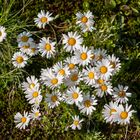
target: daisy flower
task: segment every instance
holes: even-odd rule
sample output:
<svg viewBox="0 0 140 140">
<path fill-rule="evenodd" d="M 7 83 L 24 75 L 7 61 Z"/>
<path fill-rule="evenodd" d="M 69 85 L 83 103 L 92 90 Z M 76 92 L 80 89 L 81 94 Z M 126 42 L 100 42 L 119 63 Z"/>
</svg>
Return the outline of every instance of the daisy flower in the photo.
<svg viewBox="0 0 140 140">
<path fill-rule="evenodd" d="M 49 108 L 53 108 L 59 105 L 60 103 L 61 100 L 62 102 L 62 98 L 60 92 L 56 91 L 50 94 L 46 94 L 46 96 L 45 100 L 47 103 L 49 107 Z"/>
<path fill-rule="evenodd" d="M 98 78 L 96 81 L 96 85 L 98 86 L 103 85 L 106 81 L 102 78 Z"/>
<path fill-rule="evenodd" d="M 42 100 L 42 98 L 35 98 L 33 105 L 32 103 L 32 108 L 39 108 L 40 106 L 40 104 Z"/>
<path fill-rule="evenodd" d="M 65 66 L 63 66 L 62 62 L 57 62 L 59 63 L 56 63 L 53 67 L 54 72 L 59 74 L 60 75 L 64 76 L 64 78 L 68 77 L 70 74 L 69 67 Z"/>
<path fill-rule="evenodd" d="M 97 109 L 93 106 L 97 105 L 97 101 L 94 96 L 90 96 L 89 93 L 87 96 L 86 94 L 83 98 L 83 99 L 82 103 L 79 103 L 79 108 L 81 113 L 83 113 L 87 115 L 91 115 L 94 109 L 95 110 Z"/>
<path fill-rule="evenodd" d="M 34 43 L 31 43 L 30 51 L 27 53 L 29 56 L 34 56 L 38 54 L 38 46 L 37 48 L 38 44 Z"/>
<path fill-rule="evenodd" d="M 109 61 L 107 60 L 109 59 L 102 59 L 102 61 L 98 61 L 96 65 L 96 68 L 97 72 L 102 79 L 108 80 L 111 75 L 112 75 L 112 70 L 113 72 L 112 66 L 111 66 Z"/>
<path fill-rule="evenodd" d="M 39 12 L 36 19 L 35 17 L 34 20 L 34 21 L 37 26 L 37 27 L 41 28 L 45 28 L 46 24 L 49 24 L 50 21 L 53 21 L 54 18 L 50 16 L 53 14 L 47 11 L 46 13 L 44 10 L 41 10 L 40 14 Z"/>
<path fill-rule="evenodd" d="M 27 89 L 29 90 L 24 93 L 26 94 L 25 97 L 27 100 L 28 102 L 29 100 L 29 104 L 35 104 L 37 100 L 38 101 L 42 100 L 41 90 L 40 90 L 37 88 L 33 88 L 31 89 Z"/>
<path fill-rule="evenodd" d="M 14 66 L 18 68 L 22 68 L 25 67 L 26 63 L 27 64 L 28 57 L 24 54 L 20 52 L 16 52 L 13 56 L 12 58 L 12 62 Z"/>
<path fill-rule="evenodd" d="M 128 88 L 128 86 L 117 85 L 119 86 L 117 87 L 115 87 L 114 90 L 113 97 L 116 102 L 121 103 L 127 103 L 128 99 L 128 97 L 131 97 L 131 93 L 127 92 Z"/>
<path fill-rule="evenodd" d="M 74 32 L 68 32 L 68 35 L 63 34 L 63 38 L 64 50 L 65 48 L 67 52 L 71 52 L 81 48 L 81 47 L 83 40 L 80 35 L 76 32 L 72 33 Z"/>
<path fill-rule="evenodd" d="M 66 97 L 65 101 L 66 99 L 66 103 L 70 104 L 74 104 L 74 102 L 77 106 L 78 105 L 80 101 L 81 103 L 83 99 L 82 92 L 82 90 L 81 92 L 79 87 L 72 86 L 74 87 L 69 88 L 67 91 L 65 97 L 66 95 Z"/>
<path fill-rule="evenodd" d="M 41 79 L 44 84 L 52 89 L 53 89 L 60 86 L 63 82 L 63 76 L 55 73 L 51 70 L 53 69 L 42 69 L 41 74 Z"/>
<path fill-rule="evenodd" d="M 83 80 L 82 75 L 79 71 L 78 73 L 78 70 L 73 70 L 75 71 L 71 71 L 71 73 L 68 78 L 64 79 L 64 83 L 68 86 L 70 87 L 71 86 L 78 85 L 81 80 Z"/>
<path fill-rule="evenodd" d="M 21 52 L 24 53 L 29 54 L 30 50 L 30 43 L 29 43 L 25 45 L 19 43 L 18 46 Z"/>
<path fill-rule="evenodd" d="M 28 32 L 27 32 L 23 31 L 25 32 L 20 33 L 17 38 L 17 42 L 21 45 L 19 46 L 26 46 L 27 45 L 28 46 L 32 41 L 33 43 L 33 39 L 31 38 L 32 34 Z"/>
<path fill-rule="evenodd" d="M 108 95 L 107 94 L 113 95 L 112 94 L 113 90 L 111 84 L 112 83 L 106 82 L 102 83 L 104 84 L 96 85 L 95 88 L 96 88 L 95 91 L 97 96 L 99 97 L 103 97 L 104 94 Z"/>
<path fill-rule="evenodd" d="M 86 69 L 83 69 L 82 74 L 83 72 L 83 80 L 86 84 L 91 86 L 95 86 L 96 81 L 97 77 L 97 75 L 94 67 L 90 68 L 92 67 L 86 67 Z"/>
<path fill-rule="evenodd" d="M 124 108 L 123 105 L 119 105 L 118 109 L 117 110 L 117 114 L 113 115 L 115 116 L 114 120 L 115 119 L 116 122 L 117 120 L 118 124 L 129 124 L 130 122 L 130 118 L 132 117 L 132 113 L 136 112 L 134 110 L 130 110 L 131 108 L 131 104 L 129 107 L 128 104 L 126 104 Z"/>
<path fill-rule="evenodd" d="M 65 59 L 67 60 L 64 61 L 64 63 L 69 69 L 71 71 L 76 69 L 77 60 L 73 57 L 69 57 Z"/>
<path fill-rule="evenodd" d="M 2 42 L 6 37 L 5 27 L 1 26 L 0 27 L 0 42 Z"/>
<path fill-rule="evenodd" d="M 22 85 L 23 90 L 26 91 L 29 89 L 37 88 L 38 89 L 40 85 L 37 78 L 34 78 L 36 77 L 32 75 L 31 77 L 27 77 L 26 80 L 28 82 L 23 82 Z"/>
<path fill-rule="evenodd" d="M 32 120 L 39 119 L 39 118 L 41 115 L 40 111 L 38 110 L 40 109 L 34 108 L 31 110 L 31 113 L 29 113 L 29 116 Z"/>
<path fill-rule="evenodd" d="M 91 14 L 93 13 L 89 11 L 87 12 L 82 13 L 80 12 L 76 13 L 77 20 L 76 24 L 77 24 L 81 27 L 83 32 L 90 31 L 94 30 L 95 28 L 93 26 L 94 22 L 93 18 L 95 17 Z"/>
<path fill-rule="evenodd" d="M 24 111 L 24 115 L 21 115 L 19 112 L 15 114 L 17 115 L 14 116 L 14 121 L 17 125 L 15 126 L 20 129 L 25 129 L 26 126 L 28 126 L 30 119 L 29 115 L 27 114 L 29 113 Z"/>
<path fill-rule="evenodd" d="M 112 103 L 114 102 L 110 102 L 109 105 L 107 104 L 104 105 L 104 108 L 102 114 L 103 112 L 104 119 L 106 120 L 107 124 L 108 122 L 112 123 L 116 120 L 114 120 L 114 116 L 117 112 L 118 108 L 118 104 L 116 102 Z"/>
<path fill-rule="evenodd" d="M 39 52 L 40 52 L 42 57 L 44 57 L 46 55 L 47 58 L 49 58 L 53 56 L 55 52 L 55 47 L 54 47 L 56 43 L 57 42 L 53 42 L 48 38 L 50 37 L 47 38 L 43 37 L 40 41 L 39 45 L 38 49 L 39 47 Z"/>
<path fill-rule="evenodd" d="M 78 50 L 77 50 L 74 52 L 75 56 L 74 56 L 77 61 L 78 64 L 84 66 L 89 64 L 91 59 L 91 50 L 88 50 L 88 48 L 83 46 L 84 47 L 82 47 Z"/>
<path fill-rule="evenodd" d="M 98 48 L 100 49 L 95 49 L 95 54 L 94 59 L 97 61 L 102 61 L 103 58 L 104 60 L 107 56 L 107 51 L 104 49 L 102 49 Z"/>
<path fill-rule="evenodd" d="M 74 130 L 77 128 L 79 131 L 81 128 L 82 124 L 80 124 L 84 121 L 83 120 L 82 118 L 80 121 L 79 116 L 74 115 L 76 116 L 72 117 L 73 121 L 73 123 L 70 127 Z"/>
<path fill-rule="evenodd" d="M 121 64 L 119 58 L 116 58 L 114 55 L 114 53 L 111 57 L 109 54 L 108 59 L 109 60 L 111 67 L 112 65 L 113 70 L 113 74 L 114 74 L 120 70 L 121 66 Z"/>
</svg>

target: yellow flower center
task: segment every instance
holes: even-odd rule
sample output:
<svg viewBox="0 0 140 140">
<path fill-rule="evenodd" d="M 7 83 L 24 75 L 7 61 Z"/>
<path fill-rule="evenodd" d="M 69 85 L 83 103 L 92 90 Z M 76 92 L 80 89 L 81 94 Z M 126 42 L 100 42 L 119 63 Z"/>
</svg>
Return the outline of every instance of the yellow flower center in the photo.
<svg viewBox="0 0 140 140">
<path fill-rule="evenodd" d="M 28 36 L 22 36 L 21 39 L 22 42 L 27 42 L 29 38 Z"/>
<path fill-rule="evenodd" d="M 122 111 L 120 115 L 121 119 L 126 119 L 128 116 L 128 112 L 124 111 L 123 112 Z"/>
<path fill-rule="evenodd" d="M 69 38 L 68 43 L 70 46 L 74 46 L 76 44 L 76 40 L 73 38 Z"/>
<path fill-rule="evenodd" d="M 31 48 L 31 50 L 34 54 L 36 49 L 36 48 Z"/>
<path fill-rule="evenodd" d="M 38 92 L 36 90 L 35 93 L 34 91 L 32 95 L 33 97 L 34 98 L 38 97 Z"/>
<path fill-rule="evenodd" d="M 91 58 L 94 59 L 95 57 L 95 55 L 93 54 L 91 54 Z"/>
<path fill-rule="evenodd" d="M 32 82 L 29 86 L 30 89 L 34 88 L 35 86 L 34 82 L 33 84 Z"/>
<path fill-rule="evenodd" d="M 73 124 L 76 126 L 79 125 L 79 121 L 78 120 L 74 120 Z"/>
<path fill-rule="evenodd" d="M 89 79 L 94 79 L 94 73 L 93 72 L 89 72 L 88 75 Z"/>
<path fill-rule="evenodd" d="M 107 90 L 107 86 L 106 85 L 102 85 L 101 88 L 102 91 L 106 91 Z"/>
<path fill-rule="evenodd" d="M 89 100 L 85 100 L 84 103 L 85 108 L 86 107 L 90 107 L 91 105 L 91 101 Z"/>
<path fill-rule="evenodd" d="M 98 79 L 97 82 L 99 84 L 103 84 L 104 82 L 104 80 L 102 79 Z"/>
<path fill-rule="evenodd" d="M 74 69 L 75 65 L 76 64 L 70 63 L 69 65 L 69 69 Z"/>
<path fill-rule="evenodd" d="M 107 71 L 107 67 L 105 66 L 101 66 L 100 68 L 100 72 L 103 74 L 105 74 Z"/>
<path fill-rule="evenodd" d="M 87 53 L 83 53 L 85 52 L 81 53 L 80 57 L 82 60 L 86 60 L 87 58 Z"/>
<path fill-rule="evenodd" d="M 65 70 L 61 69 L 60 71 L 59 69 L 59 74 L 61 75 L 65 75 Z"/>
<path fill-rule="evenodd" d="M 88 19 L 86 16 L 84 16 L 81 18 L 81 22 L 86 23 L 87 23 Z"/>
<path fill-rule="evenodd" d="M 25 123 L 27 119 L 25 118 L 27 117 L 22 117 L 21 120 L 22 123 Z"/>
<path fill-rule="evenodd" d="M 58 79 L 57 78 L 53 78 L 51 81 L 52 84 L 54 85 L 58 83 Z"/>
<path fill-rule="evenodd" d="M 123 91 L 121 91 L 117 94 L 121 97 L 125 97 L 126 93 Z"/>
<path fill-rule="evenodd" d="M 99 55 L 97 58 L 98 61 L 101 61 L 103 57 L 102 55 Z"/>
<path fill-rule="evenodd" d="M 78 75 L 77 74 L 73 74 L 71 78 L 71 81 L 77 81 L 78 79 Z"/>
<path fill-rule="evenodd" d="M 51 50 L 51 46 L 48 42 L 45 46 L 46 51 L 50 51 Z"/>
<path fill-rule="evenodd" d="M 74 92 L 72 95 L 73 100 L 74 99 L 77 99 L 79 97 L 78 93 Z"/>
<path fill-rule="evenodd" d="M 18 56 L 16 59 L 16 60 L 18 63 L 22 63 L 24 60 L 22 56 Z"/>
<path fill-rule="evenodd" d="M 116 109 L 110 109 L 110 115 L 112 115 L 112 113 L 117 112 Z"/>
<path fill-rule="evenodd" d="M 0 36 L 2 36 L 2 32 L 0 30 Z"/>
<path fill-rule="evenodd" d="M 38 117 L 39 116 L 39 112 L 35 112 L 35 117 Z"/>
<path fill-rule="evenodd" d="M 27 49 L 31 47 L 29 46 L 23 46 L 23 49 Z"/>
<path fill-rule="evenodd" d="M 58 96 L 55 95 L 51 96 L 51 100 L 52 102 L 56 102 L 58 98 L 56 97 Z"/>
<path fill-rule="evenodd" d="M 111 60 L 110 64 L 112 67 L 113 68 L 117 67 L 116 66 L 115 62 L 112 62 Z"/>
<path fill-rule="evenodd" d="M 43 17 L 39 20 L 43 23 L 45 23 L 49 20 L 45 17 Z"/>
</svg>

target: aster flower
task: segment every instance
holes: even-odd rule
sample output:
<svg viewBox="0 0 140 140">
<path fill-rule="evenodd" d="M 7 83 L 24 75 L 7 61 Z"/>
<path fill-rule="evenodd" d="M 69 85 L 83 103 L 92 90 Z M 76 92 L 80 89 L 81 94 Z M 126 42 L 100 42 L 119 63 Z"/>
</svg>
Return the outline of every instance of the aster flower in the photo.
<svg viewBox="0 0 140 140">
<path fill-rule="evenodd" d="M 77 128 L 79 131 L 81 129 L 81 125 L 83 124 L 81 124 L 83 121 L 83 119 L 80 120 L 79 116 L 74 115 L 76 116 L 72 117 L 73 121 L 73 123 L 70 127 L 74 130 Z"/>
<path fill-rule="evenodd" d="M 37 26 L 37 27 L 41 28 L 45 28 L 46 24 L 49 24 L 49 22 L 53 21 L 54 18 L 50 16 L 53 14 L 47 11 L 46 13 L 44 10 L 41 10 L 40 14 L 39 12 L 36 19 L 35 17 L 34 20 L 34 21 Z"/>
<path fill-rule="evenodd" d="M 15 120 L 13 121 L 17 124 L 16 127 L 20 129 L 25 129 L 26 126 L 28 126 L 30 119 L 29 115 L 27 114 L 29 113 L 24 111 L 24 115 L 21 115 L 19 112 L 17 113 L 16 114 L 14 117 Z"/>
</svg>

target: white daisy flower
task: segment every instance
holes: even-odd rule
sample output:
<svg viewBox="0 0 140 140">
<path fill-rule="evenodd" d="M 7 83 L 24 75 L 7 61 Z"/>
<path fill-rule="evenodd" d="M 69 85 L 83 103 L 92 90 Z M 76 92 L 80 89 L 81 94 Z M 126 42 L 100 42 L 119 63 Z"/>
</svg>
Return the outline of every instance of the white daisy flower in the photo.
<svg viewBox="0 0 140 140">
<path fill-rule="evenodd" d="M 26 126 L 28 126 L 30 119 L 29 115 L 27 114 L 29 113 L 24 111 L 24 115 L 21 115 L 19 112 L 15 114 L 17 115 L 14 116 L 14 121 L 17 125 L 15 126 L 20 129 L 25 129 Z"/>
<path fill-rule="evenodd" d="M 79 71 L 78 73 L 78 70 L 73 70 L 75 71 L 71 71 L 71 73 L 68 78 L 64 79 L 64 83 L 68 86 L 71 87 L 69 86 L 74 86 L 79 84 L 79 82 L 83 80 L 82 75 Z"/>
<path fill-rule="evenodd" d="M 90 31 L 94 30 L 95 28 L 93 26 L 94 22 L 93 18 L 95 17 L 91 14 L 93 13 L 89 11 L 88 12 L 84 12 L 84 13 L 79 12 L 76 14 L 77 20 L 76 24 L 78 24 L 81 28 L 83 32 Z"/>
<path fill-rule="evenodd" d="M 126 104 L 124 108 L 123 105 L 119 105 L 117 110 L 117 114 L 114 115 L 115 118 L 114 118 L 116 122 L 117 120 L 118 124 L 129 124 L 130 122 L 130 118 L 132 117 L 132 113 L 136 112 L 133 110 L 130 111 L 132 105 L 128 106 L 128 104 Z"/>
<path fill-rule="evenodd" d="M 131 93 L 127 92 L 128 88 L 128 86 L 117 85 L 119 86 L 117 87 L 115 87 L 114 90 L 113 97 L 116 102 L 121 103 L 127 103 L 128 99 L 128 97 L 131 97 Z"/>
<path fill-rule="evenodd" d="M 114 55 L 114 53 L 111 57 L 109 54 L 108 59 L 109 60 L 111 67 L 112 65 L 113 70 L 113 74 L 114 74 L 120 70 L 121 66 L 121 64 L 119 58 L 116 58 Z"/>
<path fill-rule="evenodd" d="M 39 79 L 35 78 L 35 76 L 30 76 L 32 77 L 27 77 L 26 80 L 28 82 L 23 82 L 22 85 L 23 90 L 26 91 L 29 89 L 37 88 L 38 89 L 40 85 L 38 80 Z"/>
<path fill-rule="evenodd" d="M 96 67 L 97 72 L 100 76 L 102 79 L 108 80 L 112 74 L 113 68 L 112 70 L 112 66 L 111 66 L 109 61 L 107 60 L 109 59 L 102 59 L 102 61 L 98 61 L 96 65 L 97 69 Z"/>
<path fill-rule="evenodd" d="M 98 86 L 103 85 L 106 81 L 102 78 L 98 78 L 96 81 L 96 85 Z"/>
<path fill-rule="evenodd" d="M 90 68 L 92 67 L 86 67 L 86 69 L 83 69 L 82 74 L 83 72 L 83 81 L 88 85 L 95 87 L 97 76 L 96 72 L 94 67 Z"/>
<path fill-rule="evenodd" d="M 86 94 L 83 98 L 83 99 L 82 103 L 79 103 L 79 108 L 81 113 L 83 113 L 87 115 L 91 115 L 94 109 L 95 110 L 97 109 L 93 106 L 97 105 L 97 101 L 94 96 L 90 96 L 89 93 L 87 96 Z"/>
<path fill-rule="evenodd" d="M 38 46 L 37 48 L 38 44 L 34 43 L 32 43 L 30 49 L 29 53 L 27 54 L 30 56 L 34 56 L 38 54 Z"/>
<path fill-rule="evenodd" d="M 70 127 L 74 130 L 77 128 L 79 131 L 81 128 L 82 124 L 80 124 L 84 121 L 83 120 L 82 118 L 80 121 L 79 116 L 74 115 L 76 116 L 72 117 L 73 121 L 73 123 Z"/>
<path fill-rule="evenodd" d="M 48 38 L 50 37 L 47 38 L 43 37 L 40 41 L 39 45 L 38 49 L 39 47 L 39 52 L 40 52 L 42 57 L 44 57 L 46 55 L 47 58 L 49 58 L 53 56 L 54 56 L 55 52 L 55 47 L 54 47 L 56 43 L 57 42 L 53 42 Z"/>
<path fill-rule="evenodd" d="M 32 120 L 37 120 L 35 119 L 39 120 L 39 118 L 41 115 L 40 111 L 38 110 L 40 109 L 34 108 L 31 110 L 31 114 L 30 112 L 29 115 Z"/>
<path fill-rule="evenodd" d="M 78 64 L 84 66 L 89 64 L 91 60 L 91 50 L 88 50 L 88 48 L 83 46 L 84 47 L 82 47 L 78 50 L 77 50 L 74 52 L 75 56 L 74 56 L 77 61 Z"/>
<path fill-rule="evenodd" d="M 40 14 L 39 12 L 36 19 L 35 17 L 34 20 L 34 21 L 37 26 L 37 27 L 41 28 L 45 28 L 46 24 L 49 24 L 49 22 L 53 21 L 54 18 L 50 16 L 53 14 L 47 11 L 46 13 L 44 10 L 41 10 Z"/>
<path fill-rule="evenodd" d="M 54 72 L 59 74 L 60 75 L 61 75 L 65 78 L 69 76 L 70 74 L 69 67 L 65 66 L 64 67 L 62 62 L 57 62 L 53 67 Z"/>
<path fill-rule="evenodd" d="M 53 92 L 50 94 L 46 94 L 46 96 L 45 100 L 47 103 L 49 108 L 53 108 L 59 105 L 60 103 L 61 100 L 62 102 L 62 98 L 60 92 L 56 91 L 54 92 Z"/>
<path fill-rule="evenodd" d="M 26 94 L 25 97 L 27 100 L 28 102 L 29 100 L 29 104 L 35 104 L 37 100 L 38 101 L 42 100 L 41 90 L 40 90 L 37 88 L 33 88 L 31 89 L 27 89 L 29 90 L 24 93 Z"/>
<path fill-rule="evenodd" d="M 95 91 L 97 96 L 99 97 L 103 97 L 104 94 L 109 95 L 107 94 L 112 95 L 113 90 L 111 84 L 112 83 L 106 82 L 105 82 L 102 84 L 94 86 L 96 87 Z"/>
<path fill-rule="evenodd" d="M 74 32 L 68 32 L 68 35 L 63 34 L 63 36 L 64 40 L 63 38 L 64 50 L 65 48 L 67 52 L 71 52 L 81 48 L 81 47 L 83 40 L 80 35 L 76 32 L 72 33 Z"/>
<path fill-rule="evenodd" d="M 74 87 L 69 88 L 66 92 L 66 96 L 65 94 L 66 99 L 65 97 L 66 103 L 70 104 L 74 104 L 74 102 L 77 106 L 78 105 L 80 101 L 81 103 L 83 99 L 82 92 L 82 90 L 81 92 L 79 87 L 72 86 Z"/>
<path fill-rule="evenodd" d="M 20 52 L 16 52 L 13 56 L 12 58 L 12 62 L 14 66 L 18 68 L 22 68 L 25 67 L 26 63 L 27 64 L 28 57 L 24 54 Z"/>
<path fill-rule="evenodd" d="M 19 42 L 18 47 L 19 47 L 21 52 L 24 53 L 28 54 L 30 51 L 30 43 L 29 43 L 26 45 L 20 44 Z"/>
<path fill-rule="evenodd" d="M 118 104 L 116 102 L 112 103 L 114 102 L 110 102 L 109 105 L 107 104 L 104 105 L 104 108 L 102 112 L 105 120 L 106 120 L 107 124 L 108 122 L 112 123 L 115 122 L 114 117 L 114 116 L 117 112 L 118 108 Z"/>
<path fill-rule="evenodd" d="M 41 72 L 41 79 L 44 84 L 52 89 L 53 89 L 60 86 L 63 82 L 63 76 L 55 73 L 51 70 L 53 69 L 42 69 Z"/>
<path fill-rule="evenodd" d="M 17 42 L 21 45 L 19 46 L 26 46 L 27 45 L 28 46 L 32 41 L 33 43 L 33 39 L 31 38 L 32 34 L 28 32 L 27 32 L 23 31 L 25 32 L 20 33 L 17 38 Z"/>
<path fill-rule="evenodd" d="M 104 49 L 102 49 L 98 48 L 100 49 L 95 49 L 95 54 L 94 59 L 97 61 L 102 61 L 103 58 L 104 60 L 107 56 L 107 51 Z"/>
<path fill-rule="evenodd" d="M 1 26 L 0 27 L 0 42 L 1 42 L 6 38 L 6 34 L 7 35 L 5 31 L 5 27 Z"/>
<path fill-rule="evenodd" d="M 75 70 L 76 70 L 77 66 L 76 67 L 77 61 L 74 57 L 70 57 L 66 58 L 66 60 L 64 62 L 64 64 L 68 67 L 70 71 Z"/>
</svg>

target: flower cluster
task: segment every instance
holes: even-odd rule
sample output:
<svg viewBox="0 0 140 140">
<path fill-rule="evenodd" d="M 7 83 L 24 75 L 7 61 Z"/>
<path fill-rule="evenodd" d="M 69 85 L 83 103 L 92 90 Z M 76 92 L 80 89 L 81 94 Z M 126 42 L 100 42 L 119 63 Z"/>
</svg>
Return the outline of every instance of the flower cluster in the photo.
<svg viewBox="0 0 140 140">
<path fill-rule="evenodd" d="M 35 76 L 27 77 L 27 81 L 22 83 L 22 88 L 25 94 L 25 97 L 29 103 L 33 107 L 32 111 L 29 115 L 25 111 L 23 117 L 19 112 L 15 116 L 15 122 L 18 123 L 17 127 L 24 129 L 31 119 L 38 119 L 40 115 L 39 110 L 39 105 L 42 100 L 41 89 L 42 86 L 46 87 L 46 92 L 45 101 L 50 109 L 57 107 L 62 102 L 70 105 L 74 105 L 78 109 L 81 114 L 91 116 L 96 109 L 98 102 L 98 98 L 107 97 L 112 101 L 108 104 L 105 104 L 103 111 L 103 116 L 106 121 L 111 123 L 116 122 L 121 124 L 125 124 L 129 123 L 130 117 L 132 116 L 133 110 L 130 110 L 131 106 L 127 105 L 128 97 L 131 97 L 131 93 L 127 93 L 128 87 L 126 86 L 119 85 L 113 88 L 112 82 L 111 84 L 112 76 L 120 70 L 121 66 L 120 60 L 114 55 L 108 55 L 106 50 L 84 45 L 83 32 L 90 32 L 94 30 L 94 17 L 90 11 L 86 13 L 82 13 L 78 12 L 76 15 L 77 19 L 76 23 L 81 29 L 81 34 L 76 31 L 71 31 L 66 34 L 62 34 L 62 39 L 63 53 L 68 52 L 69 56 L 61 61 L 56 62 L 53 66 L 45 69 L 41 69 L 41 73 L 39 81 Z M 49 37 L 42 37 L 37 45 L 31 36 L 33 36 L 28 32 L 24 32 L 19 34 L 17 39 L 20 52 L 15 53 L 12 59 L 14 67 L 23 68 L 27 64 L 28 56 L 32 56 L 38 53 L 45 59 L 54 58 L 60 52 L 57 52 L 57 42 Z M 38 16 L 35 20 L 36 25 L 40 28 L 44 28 L 48 24 L 54 19 L 49 12 L 41 11 Z M 69 126 L 73 129 L 81 129 L 81 124 L 85 119 L 80 119 L 78 115 L 73 114 L 73 124 Z"/>
</svg>

